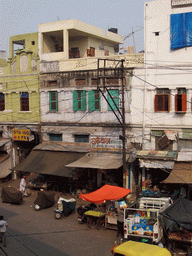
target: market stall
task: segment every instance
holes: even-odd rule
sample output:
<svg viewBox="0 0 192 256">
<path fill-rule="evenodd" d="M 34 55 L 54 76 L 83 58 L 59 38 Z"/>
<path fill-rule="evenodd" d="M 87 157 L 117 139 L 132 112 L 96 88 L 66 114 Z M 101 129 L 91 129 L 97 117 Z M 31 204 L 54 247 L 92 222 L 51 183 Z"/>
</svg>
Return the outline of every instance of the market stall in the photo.
<svg viewBox="0 0 192 256">
<path fill-rule="evenodd" d="M 181 197 L 180 196 L 172 205 L 162 212 L 160 214 L 163 224 L 165 232 L 168 236 L 169 247 L 173 252 L 178 249 L 178 245 L 181 248 L 185 249 L 187 251 L 188 255 L 192 255 L 192 206 L 191 201 L 185 198 Z"/>
<path fill-rule="evenodd" d="M 106 207 L 105 208 L 105 227 L 115 229 L 117 229 L 117 224 L 116 207 L 115 203 L 120 199 L 125 198 L 131 191 L 130 189 L 126 189 L 121 187 L 109 185 L 104 185 L 104 186 L 97 190 L 88 194 L 81 194 L 80 196 L 83 200 L 98 204 L 103 203 L 105 203 Z"/>
</svg>

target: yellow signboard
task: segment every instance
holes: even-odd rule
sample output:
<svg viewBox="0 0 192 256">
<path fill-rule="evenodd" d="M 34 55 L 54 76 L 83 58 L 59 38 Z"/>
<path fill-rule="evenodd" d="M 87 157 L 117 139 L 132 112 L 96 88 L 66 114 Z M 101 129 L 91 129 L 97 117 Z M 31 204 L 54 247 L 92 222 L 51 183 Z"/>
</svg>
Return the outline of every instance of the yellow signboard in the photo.
<svg viewBox="0 0 192 256">
<path fill-rule="evenodd" d="M 22 141 L 28 141 L 30 134 L 30 130 L 28 129 L 14 129 L 12 130 L 13 134 L 13 140 Z"/>
</svg>

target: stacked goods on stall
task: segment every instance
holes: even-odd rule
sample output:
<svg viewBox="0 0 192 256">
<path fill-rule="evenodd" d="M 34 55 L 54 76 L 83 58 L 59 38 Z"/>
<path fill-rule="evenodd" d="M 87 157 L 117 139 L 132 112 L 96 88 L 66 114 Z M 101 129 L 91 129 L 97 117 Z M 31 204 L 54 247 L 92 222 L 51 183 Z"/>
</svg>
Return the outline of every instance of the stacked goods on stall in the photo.
<svg viewBox="0 0 192 256">
<path fill-rule="evenodd" d="M 165 210 L 171 203 L 171 199 L 170 197 L 164 198 L 155 198 L 143 197 L 133 204 L 132 207 L 124 209 L 124 239 L 129 240 L 141 241 L 149 243 L 159 243 L 163 235 L 163 229 L 161 224 L 159 221 L 159 212 Z"/>
</svg>

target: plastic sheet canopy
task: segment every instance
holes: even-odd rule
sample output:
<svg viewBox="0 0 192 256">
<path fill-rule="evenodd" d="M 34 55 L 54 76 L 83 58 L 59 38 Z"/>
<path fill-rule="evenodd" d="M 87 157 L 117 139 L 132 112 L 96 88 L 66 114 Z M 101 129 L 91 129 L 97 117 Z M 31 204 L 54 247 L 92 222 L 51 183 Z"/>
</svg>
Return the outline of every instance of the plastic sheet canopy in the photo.
<svg viewBox="0 0 192 256">
<path fill-rule="evenodd" d="M 80 197 L 81 198 L 86 201 L 88 201 L 94 203 L 103 203 L 108 200 L 117 200 L 122 198 L 128 195 L 131 191 L 132 190 L 116 186 L 108 185 L 104 185 L 104 186 L 97 190 L 88 194 L 81 194 Z"/>
</svg>

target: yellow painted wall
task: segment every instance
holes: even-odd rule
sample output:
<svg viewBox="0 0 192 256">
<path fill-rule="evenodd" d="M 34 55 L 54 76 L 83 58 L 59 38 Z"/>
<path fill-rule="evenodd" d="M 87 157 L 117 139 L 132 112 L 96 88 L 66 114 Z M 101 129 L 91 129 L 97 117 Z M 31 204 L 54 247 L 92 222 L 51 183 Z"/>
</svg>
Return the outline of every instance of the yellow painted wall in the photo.
<svg viewBox="0 0 192 256">
<path fill-rule="evenodd" d="M 0 93 L 4 93 L 5 97 L 5 110 L 0 112 L 0 122 L 35 123 L 40 123 L 40 106 L 39 83 L 39 69 L 38 46 L 38 33 L 29 33 L 31 34 L 19 35 L 10 37 L 10 54 L 7 62 L 3 70 L 3 74 L 0 75 L 0 82 L 4 86 L 0 89 Z M 29 111 L 20 111 L 20 92 L 29 92 Z M 25 46 L 23 51 L 17 51 L 16 56 L 14 56 L 13 47 L 13 42 L 21 40 L 25 40 Z M 28 67 L 25 72 L 20 73 L 20 60 L 22 56 L 26 56 L 28 61 Z M 36 61 L 37 65 L 37 69 L 32 70 L 31 63 L 32 60 Z M 12 64 L 16 61 L 17 68 L 13 74 L 12 70 Z"/>
</svg>

